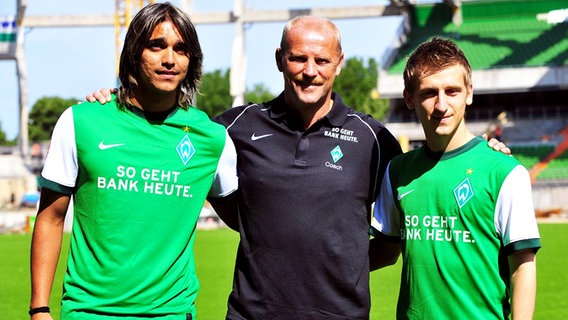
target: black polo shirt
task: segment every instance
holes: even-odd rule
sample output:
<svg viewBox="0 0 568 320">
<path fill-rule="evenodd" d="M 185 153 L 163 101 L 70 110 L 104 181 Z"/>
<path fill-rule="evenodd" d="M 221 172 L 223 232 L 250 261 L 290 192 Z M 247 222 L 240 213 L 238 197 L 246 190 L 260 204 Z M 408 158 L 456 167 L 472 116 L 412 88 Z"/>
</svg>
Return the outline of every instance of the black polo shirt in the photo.
<svg viewBox="0 0 568 320">
<path fill-rule="evenodd" d="M 228 319 L 368 319 L 370 309 L 368 248 L 371 205 L 376 197 L 385 167 L 390 159 L 401 152 L 399 144 L 386 128 L 371 117 L 348 108 L 338 95 L 333 94 L 334 104 L 330 113 L 305 131 L 294 115 L 288 114 L 283 95 L 262 105 L 252 104 L 230 109 L 214 120 L 226 126 L 236 146 L 240 196 L 239 211 L 240 242 L 237 255 L 232 293 L 229 298 Z"/>
</svg>

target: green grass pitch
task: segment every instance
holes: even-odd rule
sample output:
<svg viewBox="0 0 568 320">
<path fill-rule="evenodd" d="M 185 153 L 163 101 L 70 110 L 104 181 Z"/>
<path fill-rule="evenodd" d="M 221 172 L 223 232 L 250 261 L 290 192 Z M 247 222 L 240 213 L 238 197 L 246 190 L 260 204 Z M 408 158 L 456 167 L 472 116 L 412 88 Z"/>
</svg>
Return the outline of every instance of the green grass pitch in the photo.
<svg viewBox="0 0 568 320">
<path fill-rule="evenodd" d="M 195 245 L 196 265 L 201 284 L 201 289 L 197 302 L 198 320 L 213 320 L 224 319 L 227 297 L 231 288 L 233 268 L 238 236 L 235 232 L 227 229 L 198 231 Z M 538 287 L 535 320 L 555 320 L 568 319 L 568 224 L 545 224 L 539 224 L 543 247 L 537 255 Z M 1 319 L 22 320 L 30 319 L 27 314 L 30 290 L 29 269 L 29 257 L 30 235 L 0 235 L 0 309 Z M 400 261 L 394 266 L 371 273 L 371 284 L 372 302 L 371 319 L 394 319 L 400 268 Z M 59 319 L 59 301 L 61 294 L 61 283 L 64 271 L 65 260 L 61 259 L 56 278 L 56 283 L 53 289 L 51 302 L 52 312 L 55 320 Z M 67 234 L 64 240 L 67 245 L 69 238 Z"/>
</svg>

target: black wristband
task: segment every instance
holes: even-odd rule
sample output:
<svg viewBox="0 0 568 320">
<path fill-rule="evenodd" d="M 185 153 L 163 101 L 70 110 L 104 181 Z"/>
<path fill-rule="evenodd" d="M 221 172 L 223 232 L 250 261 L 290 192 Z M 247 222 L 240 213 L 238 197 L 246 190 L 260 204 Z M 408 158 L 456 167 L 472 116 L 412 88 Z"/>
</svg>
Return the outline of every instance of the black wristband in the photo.
<svg viewBox="0 0 568 320">
<path fill-rule="evenodd" d="M 33 308 L 28 311 L 29 315 L 31 316 L 38 313 L 50 313 L 50 308 L 47 306 L 43 306 L 41 307 Z"/>
</svg>

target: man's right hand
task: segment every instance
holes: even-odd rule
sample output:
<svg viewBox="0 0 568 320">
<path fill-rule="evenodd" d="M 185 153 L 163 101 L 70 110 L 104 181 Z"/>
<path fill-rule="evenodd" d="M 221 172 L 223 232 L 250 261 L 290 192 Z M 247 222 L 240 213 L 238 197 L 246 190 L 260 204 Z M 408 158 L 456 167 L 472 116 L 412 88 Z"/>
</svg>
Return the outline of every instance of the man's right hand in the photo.
<svg viewBox="0 0 568 320">
<path fill-rule="evenodd" d="M 90 102 L 94 102 L 97 101 L 102 104 L 104 104 L 111 101 L 111 93 L 116 93 L 117 89 L 116 88 L 110 89 L 106 88 L 102 88 L 102 89 L 95 91 L 91 94 L 86 95 L 86 100 Z"/>
</svg>

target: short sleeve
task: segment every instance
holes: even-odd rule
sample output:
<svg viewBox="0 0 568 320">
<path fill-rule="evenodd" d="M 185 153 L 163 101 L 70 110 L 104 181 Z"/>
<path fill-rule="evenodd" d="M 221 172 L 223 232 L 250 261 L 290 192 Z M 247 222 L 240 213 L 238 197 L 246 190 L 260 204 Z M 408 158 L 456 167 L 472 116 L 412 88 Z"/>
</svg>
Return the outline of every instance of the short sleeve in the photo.
<svg viewBox="0 0 568 320">
<path fill-rule="evenodd" d="M 70 107 L 62 113 L 54 128 L 45 162 L 41 174 L 42 178 L 65 187 L 75 187 L 78 171 L 77 150 L 75 140 L 75 134 L 72 108 Z"/>
<path fill-rule="evenodd" d="M 238 180 L 236 164 L 236 150 L 233 142 L 225 129 L 226 135 L 225 144 L 219 162 L 213 183 L 208 196 L 215 197 L 223 197 L 228 195 L 238 189 Z"/>
<path fill-rule="evenodd" d="M 394 197 L 389 172 L 390 162 L 386 169 L 384 177 L 381 184 L 381 188 L 374 207 L 373 216 L 371 223 L 371 231 L 376 236 L 376 232 L 382 233 L 384 235 L 390 237 L 395 237 L 400 238 L 400 213 L 394 201 Z"/>
<path fill-rule="evenodd" d="M 540 248 L 540 238 L 534 210 L 529 172 L 522 165 L 518 165 L 511 171 L 505 179 L 500 190 L 496 204 L 495 213 L 495 226 L 498 233 L 502 237 L 503 244 L 509 253 L 515 251 L 531 248 Z"/>
</svg>

